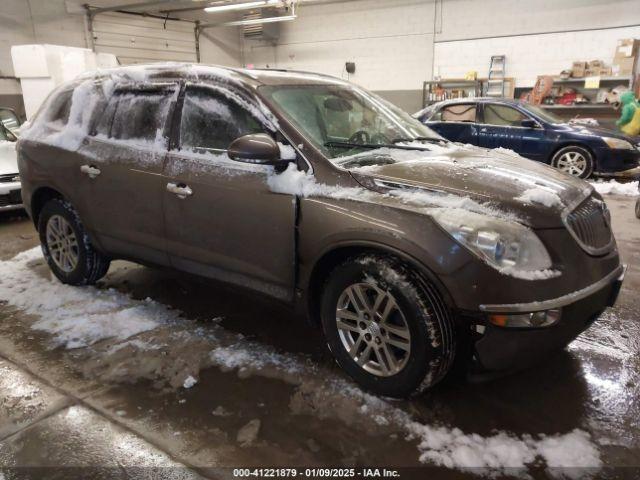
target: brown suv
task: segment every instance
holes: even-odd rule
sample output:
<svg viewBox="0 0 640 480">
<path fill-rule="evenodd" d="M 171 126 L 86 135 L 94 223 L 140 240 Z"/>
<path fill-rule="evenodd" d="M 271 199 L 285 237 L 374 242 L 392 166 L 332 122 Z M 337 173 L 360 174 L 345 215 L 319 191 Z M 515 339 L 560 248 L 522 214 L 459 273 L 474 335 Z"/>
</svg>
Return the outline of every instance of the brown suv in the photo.
<svg viewBox="0 0 640 480">
<path fill-rule="evenodd" d="M 242 70 L 174 64 L 123 68 L 96 73 L 59 88 L 51 95 L 17 145 L 24 202 L 40 234 L 43 251 L 54 274 L 63 282 L 78 285 L 94 283 L 106 273 L 112 258 L 127 259 L 150 265 L 167 266 L 245 287 L 290 303 L 323 328 L 329 347 L 342 367 L 365 388 L 384 395 L 401 396 L 435 385 L 450 369 L 455 358 L 483 370 L 503 371 L 521 367 L 570 342 L 615 301 L 623 273 L 605 204 L 587 183 L 513 154 L 452 144 L 382 99 L 350 83 L 322 75 L 279 71 Z"/>
</svg>

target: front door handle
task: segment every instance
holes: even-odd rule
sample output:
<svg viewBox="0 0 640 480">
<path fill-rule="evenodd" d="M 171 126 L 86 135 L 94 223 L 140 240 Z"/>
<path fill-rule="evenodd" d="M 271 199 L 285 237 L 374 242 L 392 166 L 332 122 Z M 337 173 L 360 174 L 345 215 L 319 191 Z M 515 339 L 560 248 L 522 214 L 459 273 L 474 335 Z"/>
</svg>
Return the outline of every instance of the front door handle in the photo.
<svg viewBox="0 0 640 480">
<path fill-rule="evenodd" d="M 83 165 L 80 167 L 80 171 L 85 174 L 89 176 L 89 178 L 93 179 L 100 175 L 101 171 L 97 168 L 93 166 L 87 165 Z"/>
<path fill-rule="evenodd" d="M 191 188 L 183 184 L 168 183 L 166 188 L 168 192 L 173 193 L 181 199 L 184 199 L 193 194 Z"/>
<path fill-rule="evenodd" d="M 485 133 L 487 132 L 487 128 L 481 128 L 480 131 L 481 133 Z"/>
</svg>

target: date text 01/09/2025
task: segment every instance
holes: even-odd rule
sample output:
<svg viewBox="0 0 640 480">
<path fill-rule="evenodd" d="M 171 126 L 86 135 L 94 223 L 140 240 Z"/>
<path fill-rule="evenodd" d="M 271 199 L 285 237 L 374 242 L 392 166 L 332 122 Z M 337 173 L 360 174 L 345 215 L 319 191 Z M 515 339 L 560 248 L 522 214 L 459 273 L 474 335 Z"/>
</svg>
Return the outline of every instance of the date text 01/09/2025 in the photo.
<svg viewBox="0 0 640 480">
<path fill-rule="evenodd" d="M 298 477 L 305 478 L 396 478 L 401 477 L 398 471 L 393 469 L 379 468 L 308 468 L 304 469 L 290 468 L 240 468 L 233 470 L 233 476 L 239 478 L 249 478 L 253 477 L 260 478 L 294 478 Z"/>
</svg>

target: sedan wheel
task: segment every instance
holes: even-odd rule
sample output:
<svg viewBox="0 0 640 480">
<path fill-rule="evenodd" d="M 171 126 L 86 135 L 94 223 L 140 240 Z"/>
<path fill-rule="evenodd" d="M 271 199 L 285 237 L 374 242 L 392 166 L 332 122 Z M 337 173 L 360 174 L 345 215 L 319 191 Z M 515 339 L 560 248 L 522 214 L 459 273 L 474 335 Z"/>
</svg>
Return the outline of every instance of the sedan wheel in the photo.
<svg viewBox="0 0 640 480">
<path fill-rule="evenodd" d="M 411 344 L 411 334 L 406 321 L 393 296 L 377 287 L 366 283 L 357 283 L 347 287 L 339 297 L 336 313 L 336 320 L 339 336 L 343 346 L 354 361 L 366 371 L 374 375 L 386 377 L 397 374 L 406 364 L 410 354 Z"/>
<path fill-rule="evenodd" d="M 575 146 L 570 146 L 560 149 L 554 156 L 552 162 L 552 166 L 570 175 L 582 178 L 587 178 L 593 173 L 593 160 L 590 152 L 583 148 Z"/>
</svg>

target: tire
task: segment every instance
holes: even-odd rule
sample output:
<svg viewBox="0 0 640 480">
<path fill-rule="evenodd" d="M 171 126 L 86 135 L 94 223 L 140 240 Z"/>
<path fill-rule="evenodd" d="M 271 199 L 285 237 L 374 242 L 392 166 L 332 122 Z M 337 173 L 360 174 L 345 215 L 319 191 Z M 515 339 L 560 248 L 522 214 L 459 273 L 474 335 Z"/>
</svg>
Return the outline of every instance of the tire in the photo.
<svg viewBox="0 0 640 480">
<path fill-rule="evenodd" d="M 76 211 L 71 204 L 61 199 L 52 199 L 45 204 L 39 216 L 38 228 L 42 251 L 50 268 L 57 278 L 63 283 L 71 285 L 92 285 L 107 273 L 110 263 L 108 258 L 94 249 Z"/>
<path fill-rule="evenodd" d="M 593 174 L 595 163 L 592 154 L 586 148 L 574 145 L 560 148 L 553 156 L 550 165 L 570 175 L 585 179 L 589 177 Z"/>
<path fill-rule="evenodd" d="M 454 329 L 447 308 L 434 287 L 393 257 L 374 255 L 363 255 L 353 257 L 336 267 L 329 276 L 324 286 L 321 303 L 321 322 L 328 346 L 339 365 L 358 383 L 365 389 L 380 395 L 400 398 L 420 393 L 438 383 L 446 374 L 452 365 L 456 350 Z M 368 302 L 369 310 L 363 308 L 362 297 Z M 349 353 L 348 347 L 355 352 L 354 357 Z M 375 306 L 377 299 L 380 303 L 376 311 Z"/>
</svg>

